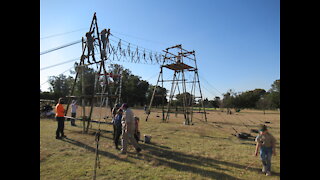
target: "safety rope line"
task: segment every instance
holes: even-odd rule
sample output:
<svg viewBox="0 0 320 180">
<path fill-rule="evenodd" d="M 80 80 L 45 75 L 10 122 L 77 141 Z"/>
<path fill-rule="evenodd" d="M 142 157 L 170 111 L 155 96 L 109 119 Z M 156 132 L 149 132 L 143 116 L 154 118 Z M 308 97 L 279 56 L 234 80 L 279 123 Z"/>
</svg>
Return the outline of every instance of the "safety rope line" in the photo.
<svg viewBox="0 0 320 180">
<path fill-rule="evenodd" d="M 101 124 L 102 111 L 102 107 L 104 100 L 103 96 L 107 86 L 106 87 L 106 83 L 103 83 L 102 86 L 101 94 L 100 99 L 100 110 L 98 124 L 98 129 L 95 136 L 96 148 L 95 157 L 94 174 L 93 179 L 95 180 L 96 178 L 96 172 L 97 166 L 100 170 L 100 166 L 99 151 L 99 144 L 101 132 L 100 126 Z M 107 78 L 105 74 L 103 75 L 105 77 L 103 78 L 104 82 L 107 81 Z M 97 78 L 97 82 L 98 80 L 100 78 Z"/>
<path fill-rule="evenodd" d="M 210 86 L 220 93 L 221 96 L 222 94 L 219 90 L 214 87 L 205 79 L 201 76 L 199 75 L 200 78 Z M 242 125 L 246 127 L 247 129 L 251 131 L 251 130 L 247 124 L 243 122 L 241 118 L 240 117 L 236 117 L 240 122 L 241 120 Z M 232 129 L 237 133 L 238 133 L 236 129 L 232 126 Z M 211 93 L 208 89 L 206 90 L 210 93 Z M 235 119 L 234 116 L 233 119 Z M 250 122 L 252 122 L 251 119 Z M 220 116 L 222 117 L 221 114 Z"/>
<path fill-rule="evenodd" d="M 73 67 L 73 66 L 69 68 L 61 73 L 59 74 L 64 74 L 65 73 L 75 67 Z M 47 81 L 39 85 L 41 86 L 49 82 L 50 80 L 49 78 Z"/>
<path fill-rule="evenodd" d="M 230 123 L 231 128 L 235 131 L 236 134 L 238 134 L 238 132 Z M 224 118 L 223 117 L 223 116 L 218 113 L 218 114 L 223 120 L 227 122 L 228 121 Z"/>
<path fill-rule="evenodd" d="M 235 121 L 240 121 L 242 125 L 248 129 L 250 132 L 250 129 L 248 125 L 243 122 L 240 118 L 236 116 L 236 119 L 235 116 L 232 116 L 233 120 L 238 119 Z"/>
<path fill-rule="evenodd" d="M 43 37 L 40 38 L 40 40 L 46 39 L 59 36 L 72 33 L 75 32 L 81 31 L 86 29 L 88 28 L 82 28 L 80 29 L 79 29 L 71 31 L 68 32 L 55 34 Z"/>
<path fill-rule="evenodd" d="M 40 55 L 46 54 L 60 49 L 70 46 L 83 42 L 81 40 L 77 40 L 77 41 L 64 45 L 61 46 L 56 48 L 51 49 L 41 52 L 40 51 Z"/>
<path fill-rule="evenodd" d="M 72 62 L 74 62 L 79 59 L 81 58 L 79 57 L 75 58 L 74 58 L 70 60 L 66 61 L 56 64 L 41 68 L 40 71 L 54 67 L 64 64 Z"/>
<path fill-rule="evenodd" d="M 208 125 L 221 131 L 225 132 L 229 134 L 231 132 L 224 130 L 224 128 L 222 128 L 222 127 L 215 124 L 211 124 L 207 122 L 203 121 L 204 120 L 196 117 L 192 117 L 195 119 L 200 120 L 198 121 L 204 124 Z"/>
</svg>

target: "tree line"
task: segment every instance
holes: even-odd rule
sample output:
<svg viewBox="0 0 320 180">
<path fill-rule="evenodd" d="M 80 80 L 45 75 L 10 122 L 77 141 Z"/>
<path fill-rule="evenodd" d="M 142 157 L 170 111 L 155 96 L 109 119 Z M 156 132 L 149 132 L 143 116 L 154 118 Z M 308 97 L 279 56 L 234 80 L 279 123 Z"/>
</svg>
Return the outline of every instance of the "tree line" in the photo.
<svg viewBox="0 0 320 180">
<path fill-rule="evenodd" d="M 84 67 L 83 72 L 83 77 L 81 76 L 80 67 L 76 67 L 74 71 L 70 71 L 71 75 L 67 77 L 66 75 L 61 74 L 57 76 L 50 76 L 48 81 L 50 85 L 49 90 L 42 92 L 40 88 L 40 99 L 45 99 L 56 100 L 61 97 L 65 97 L 69 96 L 72 89 L 73 84 L 75 83 L 74 91 L 73 92 L 73 96 L 80 97 L 78 96 L 84 95 L 89 97 L 95 93 L 100 93 L 102 89 L 99 82 L 96 88 L 96 92 L 94 92 L 95 81 L 97 80 L 97 72 L 92 68 Z M 146 105 L 150 102 L 155 86 L 135 75 L 128 69 L 126 69 L 122 66 L 117 64 L 112 64 L 107 67 L 107 71 L 115 75 L 119 74 L 120 71 L 122 71 L 122 76 L 121 97 L 122 101 L 128 103 L 129 106 L 142 106 Z M 115 102 L 116 97 L 112 96 L 118 86 L 119 88 L 119 76 L 109 77 L 109 82 L 108 86 L 110 98 L 109 102 L 112 103 L 108 105 L 113 106 L 112 102 Z M 166 97 L 167 93 L 167 89 L 157 86 L 153 103 L 154 106 L 158 106 L 163 103 L 167 104 L 166 98 L 163 99 L 162 97 Z M 80 71 L 76 82 L 72 75 L 76 74 L 77 69 Z M 85 102 L 87 105 L 91 102 L 90 98 L 85 98 Z M 84 89 L 81 82 L 84 81 Z M 82 88 L 85 90 L 83 94 L 82 94 Z M 97 102 L 98 100 L 94 101 Z"/>
<path fill-rule="evenodd" d="M 182 106 L 183 102 L 183 97 L 186 97 L 187 105 L 199 106 L 203 103 L 205 107 L 212 108 L 232 108 L 238 110 L 246 108 L 259 109 L 276 109 L 280 108 L 280 78 L 279 80 L 275 80 L 268 91 L 261 89 L 256 89 L 243 92 L 236 92 L 229 90 L 223 94 L 222 100 L 218 95 L 212 101 L 207 98 L 203 99 L 203 102 L 196 102 L 193 96 L 189 93 L 183 94 L 177 94 L 172 102 L 172 106 Z M 122 101 L 127 103 L 131 106 L 140 106 L 149 105 L 154 89 L 156 88 L 152 106 L 162 106 L 162 104 L 167 105 L 168 102 L 167 97 L 168 90 L 159 86 L 155 86 L 135 75 L 128 69 L 126 69 L 122 66 L 117 64 L 112 64 L 108 66 L 108 72 L 115 74 L 119 73 L 119 70 L 122 71 L 122 82 L 121 97 Z M 84 89 L 84 94 L 89 96 L 94 94 L 94 83 L 95 85 L 97 71 L 88 67 L 84 67 L 83 72 L 83 77 L 79 76 L 76 83 L 74 77 L 61 74 L 57 76 L 49 76 L 49 82 L 50 86 L 49 91 L 42 92 L 40 88 L 40 99 L 45 99 L 56 100 L 61 97 L 65 97 L 69 96 L 74 82 L 75 84 L 73 96 L 80 96 L 82 93 L 82 88 Z M 114 92 L 119 85 L 119 76 L 115 76 L 109 78 L 110 82 L 109 87 L 110 92 Z M 74 71 L 70 71 L 72 75 L 76 74 L 76 71 L 80 70 L 77 65 Z M 101 92 L 101 86 L 97 85 L 96 92 Z M 90 103 L 90 98 L 85 99 L 85 103 Z M 110 103 L 113 102 L 115 97 L 110 97 L 111 99 Z M 86 87 L 82 87 L 82 80 Z"/>
<path fill-rule="evenodd" d="M 215 100 L 209 100 L 205 98 L 203 103 L 205 107 L 234 109 L 237 111 L 248 108 L 249 109 L 256 109 L 265 110 L 269 109 L 272 110 L 276 109 L 280 109 L 280 78 L 279 80 L 275 80 L 268 91 L 261 89 L 258 88 L 253 90 L 249 90 L 244 92 L 234 92 L 233 90 L 229 90 L 225 93 L 223 95 L 223 99 L 221 100 L 218 96 L 213 99 Z"/>
</svg>

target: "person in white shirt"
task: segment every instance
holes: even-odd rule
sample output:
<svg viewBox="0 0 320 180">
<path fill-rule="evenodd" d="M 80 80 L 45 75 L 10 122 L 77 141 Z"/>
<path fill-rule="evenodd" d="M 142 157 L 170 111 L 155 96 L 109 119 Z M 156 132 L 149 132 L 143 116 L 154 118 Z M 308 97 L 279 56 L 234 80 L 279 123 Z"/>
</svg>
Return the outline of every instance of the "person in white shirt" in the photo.
<svg viewBox="0 0 320 180">
<path fill-rule="evenodd" d="M 130 144 L 132 144 L 136 150 L 137 154 L 138 153 L 142 150 L 141 149 L 136 140 L 134 137 L 135 129 L 135 122 L 134 115 L 132 111 L 125 102 L 120 108 L 121 109 L 124 111 L 121 122 L 122 124 L 122 145 L 121 154 L 126 154 L 127 150 L 128 141 L 130 141 Z"/>
<path fill-rule="evenodd" d="M 71 117 L 74 117 L 71 119 L 71 126 L 76 126 L 75 121 L 75 119 L 72 119 L 77 117 L 76 116 L 77 105 L 75 100 L 73 100 L 71 106 Z"/>
</svg>

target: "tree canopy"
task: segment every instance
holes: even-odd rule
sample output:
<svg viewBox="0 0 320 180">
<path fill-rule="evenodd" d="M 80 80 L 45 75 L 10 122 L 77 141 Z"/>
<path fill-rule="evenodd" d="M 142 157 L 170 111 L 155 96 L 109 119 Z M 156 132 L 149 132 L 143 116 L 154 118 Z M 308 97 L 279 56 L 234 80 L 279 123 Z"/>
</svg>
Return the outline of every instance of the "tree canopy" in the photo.
<svg viewBox="0 0 320 180">
<path fill-rule="evenodd" d="M 276 109 L 280 108 L 280 78 L 271 84 L 271 88 L 267 91 L 263 89 L 257 88 L 253 90 L 249 90 L 244 92 L 237 92 L 230 90 L 223 94 L 223 98 L 221 100 L 218 96 L 211 100 L 204 98 L 203 103 L 205 107 L 242 109 L 246 108 L 265 109 Z M 130 106 L 140 106 L 149 105 L 154 88 L 156 88 L 155 94 L 152 106 L 166 105 L 168 103 L 167 96 L 168 90 L 159 86 L 155 86 L 135 75 L 128 69 L 126 69 L 122 66 L 117 64 L 112 64 L 108 66 L 108 73 L 117 74 L 122 70 L 122 83 L 121 96 L 122 102 L 126 102 Z M 49 99 L 56 100 L 60 97 L 65 97 L 71 94 L 70 93 L 75 79 L 71 76 L 66 77 L 65 75 L 62 74 L 49 77 L 50 88 L 48 92 L 42 92 L 40 89 L 40 99 Z M 84 95 L 93 95 L 94 85 L 97 79 L 97 72 L 93 69 L 85 66 L 84 71 L 84 77 L 80 76 L 77 79 L 75 86 L 73 95 L 78 96 L 82 94 L 82 79 L 85 84 L 84 91 L 85 89 Z M 183 106 L 183 99 L 186 98 L 187 106 L 191 106 L 192 101 L 194 106 L 200 106 L 202 102 L 195 102 L 195 98 L 189 92 L 175 95 L 175 100 L 173 100 L 172 105 L 177 106 Z M 110 93 L 114 93 L 119 86 L 119 76 L 111 76 L 109 86 Z M 98 84 L 96 93 L 102 91 Z M 113 99 L 109 102 L 114 102 L 116 97 L 112 97 Z M 75 74 L 75 71 L 71 71 L 71 74 Z M 76 71 L 81 69 L 76 67 Z"/>
<path fill-rule="evenodd" d="M 133 75 L 129 69 L 124 69 L 124 67 L 120 65 L 116 64 L 112 64 L 108 66 L 108 73 L 111 73 L 115 75 L 119 74 L 122 70 L 122 78 L 121 97 L 122 101 L 128 103 L 129 106 L 141 106 L 145 105 L 149 103 L 152 95 L 154 86 L 149 84 L 147 81 L 143 80 L 139 76 Z M 49 92 L 40 92 L 40 98 L 47 99 L 52 99 L 56 100 L 60 97 L 64 97 L 69 96 L 75 79 L 71 76 L 66 77 L 65 75 L 61 74 L 57 76 L 51 76 L 49 79 L 50 86 Z M 97 72 L 93 69 L 85 66 L 84 71 L 84 76 L 79 76 L 76 82 L 73 95 L 78 96 L 82 94 L 82 79 L 85 85 L 84 90 L 85 90 L 84 95 L 93 95 L 94 87 L 96 80 L 99 80 L 97 76 L 96 77 Z M 113 76 L 109 78 L 109 94 L 115 93 L 116 89 L 119 91 L 119 76 Z M 167 90 L 161 87 L 157 87 L 156 96 L 153 103 L 157 105 L 162 104 L 162 99 L 160 96 L 162 95 L 166 97 Z M 98 84 L 96 92 L 100 92 L 101 88 Z M 109 102 L 114 102 L 115 98 L 111 96 L 111 100 Z M 72 75 L 76 73 L 75 71 L 71 71 Z M 166 98 L 163 103 L 167 103 Z M 76 68 L 76 70 L 81 70 L 80 68 Z M 109 104 L 112 106 L 114 104 Z"/>
</svg>

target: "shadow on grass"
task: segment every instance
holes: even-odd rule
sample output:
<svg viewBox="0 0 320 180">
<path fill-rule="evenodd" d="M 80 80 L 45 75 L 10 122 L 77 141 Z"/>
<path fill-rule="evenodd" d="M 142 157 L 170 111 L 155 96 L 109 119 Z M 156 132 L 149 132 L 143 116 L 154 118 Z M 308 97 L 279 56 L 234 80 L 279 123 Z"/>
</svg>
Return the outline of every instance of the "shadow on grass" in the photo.
<svg viewBox="0 0 320 180">
<path fill-rule="evenodd" d="M 112 135 L 113 131 L 110 131 L 101 129 L 99 130 L 103 133 L 111 133 Z M 83 126 L 81 125 L 75 125 L 77 126 L 73 126 L 75 127 L 83 129 Z M 98 129 L 94 128 L 89 128 L 89 130 L 94 131 L 98 131 Z"/>
<path fill-rule="evenodd" d="M 222 127 L 220 125 L 233 126 L 246 127 L 247 125 L 247 128 L 255 128 L 259 127 L 259 124 L 248 124 L 244 125 L 244 123 L 239 124 L 227 122 L 208 122 L 217 126 L 218 126 Z"/>
<path fill-rule="evenodd" d="M 180 152 L 177 152 L 160 148 L 161 146 L 154 144 L 140 144 L 143 149 L 148 151 L 148 153 L 143 153 L 144 156 L 147 157 L 146 160 L 150 161 L 154 160 L 158 162 L 162 165 L 181 171 L 192 172 L 190 173 L 198 174 L 204 177 L 219 179 L 233 179 L 237 180 L 238 178 L 231 176 L 227 174 L 210 170 L 205 169 L 201 167 L 212 167 L 216 169 L 224 171 L 229 171 L 220 167 L 219 168 L 219 164 L 228 163 L 224 162 L 206 158 L 199 156 L 188 155 Z M 235 164 L 232 166 L 240 166 Z M 194 167 L 199 165 L 200 167 Z"/>
<path fill-rule="evenodd" d="M 106 136 L 102 133 L 110 133 L 110 131 L 101 130 L 101 132 L 100 137 L 113 140 L 113 138 L 111 137 Z M 68 131 L 72 133 L 79 134 L 83 134 L 83 132 L 81 131 L 79 131 L 67 129 L 67 131 Z M 93 132 L 91 131 L 86 134 L 87 135 L 95 136 L 96 134 L 96 132 Z"/>
<path fill-rule="evenodd" d="M 215 159 L 194 155 L 187 154 L 170 150 L 163 149 L 158 146 L 154 144 L 141 144 L 142 148 L 148 151 L 148 153 L 143 153 L 146 158 L 150 159 L 154 159 L 164 165 L 179 171 L 185 171 L 190 172 L 201 175 L 201 176 L 206 177 L 217 179 L 238 179 L 238 178 L 231 176 L 227 174 L 206 169 L 204 169 L 208 167 L 223 171 L 229 171 L 228 169 L 224 169 L 220 167 L 220 165 L 227 166 L 240 169 L 242 171 L 254 171 L 259 172 L 262 170 L 259 168 L 255 168 L 249 167 L 242 165 L 236 163 L 223 161 Z M 273 176 L 280 176 L 280 173 L 273 173 Z"/>
<path fill-rule="evenodd" d="M 230 140 L 230 138 L 219 137 L 215 137 L 206 135 L 202 135 L 201 137 L 215 139 L 221 139 Z"/>
<path fill-rule="evenodd" d="M 96 148 L 89 146 L 81 142 L 77 141 L 73 139 L 68 138 L 65 138 L 61 140 L 63 141 L 79 147 L 83 148 L 92 152 L 95 153 Z M 133 163 L 127 159 L 128 158 L 124 159 L 123 159 L 109 152 L 103 151 L 99 148 L 99 155 L 100 155 L 110 158 L 117 160 L 124 161 L 124 162 L 128 162 Z"/>
<path fill-rule="evenodd" d="M 159 145 L 151 142 L 147 144 L 154 146 L 155 146 L 159 148 L 172 149 L 170 147 L 166 146 Z M 144 144 L 140 144 L 138 145 L 142 145 Z M 142 140 L 141 142 L 143 142 Z"/>
</svg>

